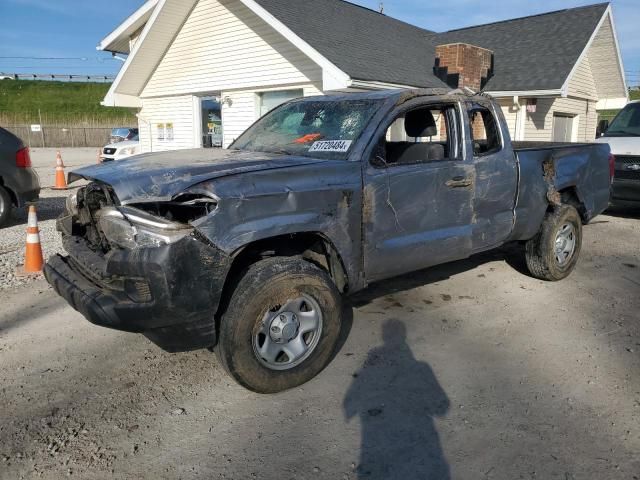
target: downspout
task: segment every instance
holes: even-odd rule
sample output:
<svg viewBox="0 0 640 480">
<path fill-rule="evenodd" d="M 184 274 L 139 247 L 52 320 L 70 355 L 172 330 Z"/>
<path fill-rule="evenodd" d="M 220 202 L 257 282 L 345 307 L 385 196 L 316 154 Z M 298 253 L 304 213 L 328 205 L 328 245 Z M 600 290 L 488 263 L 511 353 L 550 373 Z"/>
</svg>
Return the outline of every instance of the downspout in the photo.
<svg viewBox="0 0 640 480">
<path fill-rule="evenodd" d="M 144 118 L 140 113 L 136 113 L 136 116 L 138 119 L 140 121 L 147 125 L 148 125 L 149 131 L 149 139 L 150 153 L 154 152 L 153 151 L 153 137 L 152 126 L 151 122 Z"/>
</svg>

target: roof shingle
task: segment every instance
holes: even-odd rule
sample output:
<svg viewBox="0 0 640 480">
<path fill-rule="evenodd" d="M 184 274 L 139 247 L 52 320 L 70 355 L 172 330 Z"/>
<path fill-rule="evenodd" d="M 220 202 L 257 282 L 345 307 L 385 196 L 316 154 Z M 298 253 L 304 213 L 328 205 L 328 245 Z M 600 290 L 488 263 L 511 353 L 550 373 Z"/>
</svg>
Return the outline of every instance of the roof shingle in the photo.
<svg viewBox="0 0 640 480">
<path fill-rule="evenodd" d="M 492 50 L 495 55 L 495 76 L 488 82 L 487 89 L 493 91 L 530 90 L 545 90 L 561 88 L 608 7 L 607 3 L 569 9 L 440 33 L 431 32 L 342 0 L 255 0 L 264 8 L 353 79 L 384 82 L 421 87 L 440 87 L 444 85 L 433 73 L 436 45 L 459 42 L 468 43 Z"/>
</svg>

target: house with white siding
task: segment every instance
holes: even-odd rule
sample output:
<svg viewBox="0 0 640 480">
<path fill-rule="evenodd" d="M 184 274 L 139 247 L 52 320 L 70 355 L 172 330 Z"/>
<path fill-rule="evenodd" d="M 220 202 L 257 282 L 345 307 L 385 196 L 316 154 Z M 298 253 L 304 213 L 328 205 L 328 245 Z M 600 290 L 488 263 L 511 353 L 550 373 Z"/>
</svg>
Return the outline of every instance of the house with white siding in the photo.
<svg viewBox="0 0 640 480">
<path fill-rule="evenodd" d="M 485 91 L 499 100 L 514 139 L 531 141 L 590 141 L 595 138 L 598 111 L 622 107 L 629 99 L 611 5 L 606 3 L 564 10 L 440 33 L 426 30 L 342 0 L 149 0 L 101 42 L 98 49 L 128 56 L 102 104 L 137 108 L 143 152 L 220 145 L 227 146 L 266 111 L 291 98 L 340 92 L 397 88 L 462 87 Z"/>
</svg>

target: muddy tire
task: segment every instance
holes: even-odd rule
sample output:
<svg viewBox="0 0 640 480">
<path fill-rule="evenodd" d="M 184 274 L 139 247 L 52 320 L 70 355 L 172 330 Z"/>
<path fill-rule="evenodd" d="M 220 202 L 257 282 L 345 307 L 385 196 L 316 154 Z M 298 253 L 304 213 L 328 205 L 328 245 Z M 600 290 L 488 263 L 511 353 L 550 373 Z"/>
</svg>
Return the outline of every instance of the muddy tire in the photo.
<svg viewBox="0 0 640 480">
<path fill-rule="evenodd" d="M 582 222 L 578 212 L 573 206 L 563 205 L 546 215 L 539 233 L 526 243 L 526 263 L 531 274 L 537 278 L 548 281 L 558 281 L 567 277 L 573 270 L 578 260 L 582 242 Z"/>
<path fill-rule="evenodd" d="M 5 226 L 9 221 L 11 217 L 12 213 L 13 205 L 9 194 L 6 189 L 0 186 L 0 228 Z"/>
<path fill-rule="evenodd" d="M 249 268 L 240 280 L 221 319 L 218 345 L 215 351 L 224 369 L 242 386 L 257 393 L 278 393 L 306 383 L 320 373 L 331 360 L 339 339 L 341 326 L 341 296 L 332 280 L 325 271 L 313 264 L 298 258 L 277 257 L 258 262 Z"/>
</svg>

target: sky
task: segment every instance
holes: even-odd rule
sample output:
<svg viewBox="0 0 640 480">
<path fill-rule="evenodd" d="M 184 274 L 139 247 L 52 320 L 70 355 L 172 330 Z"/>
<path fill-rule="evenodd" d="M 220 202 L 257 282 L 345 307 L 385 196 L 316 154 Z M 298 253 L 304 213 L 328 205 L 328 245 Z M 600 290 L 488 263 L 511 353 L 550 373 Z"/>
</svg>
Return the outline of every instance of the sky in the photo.
<svg viewBox="0 0 640 480">
<path fill-rule="evenodd" d="M 95 48 L 99 41 L 142 4 L 142 0 L 6 0 L 0 0 L 0 72 L 11 73 L 115 75 L 123 63 L 104 52 L 98 52 Z M 594 3 L 599 0 L 548 0 L 541 2 L 526 0 L 449 0 L 445 2 L 417 0 L 384 0 L 385 14 L 434 31 L 442 31 Z M 627 77 L 629 85 L 640 85 L 640 0 L 613 0 L 613 11 Z M 381 0 L 354 0 L 355 3 L 377 10 Z"/>
</svg>

